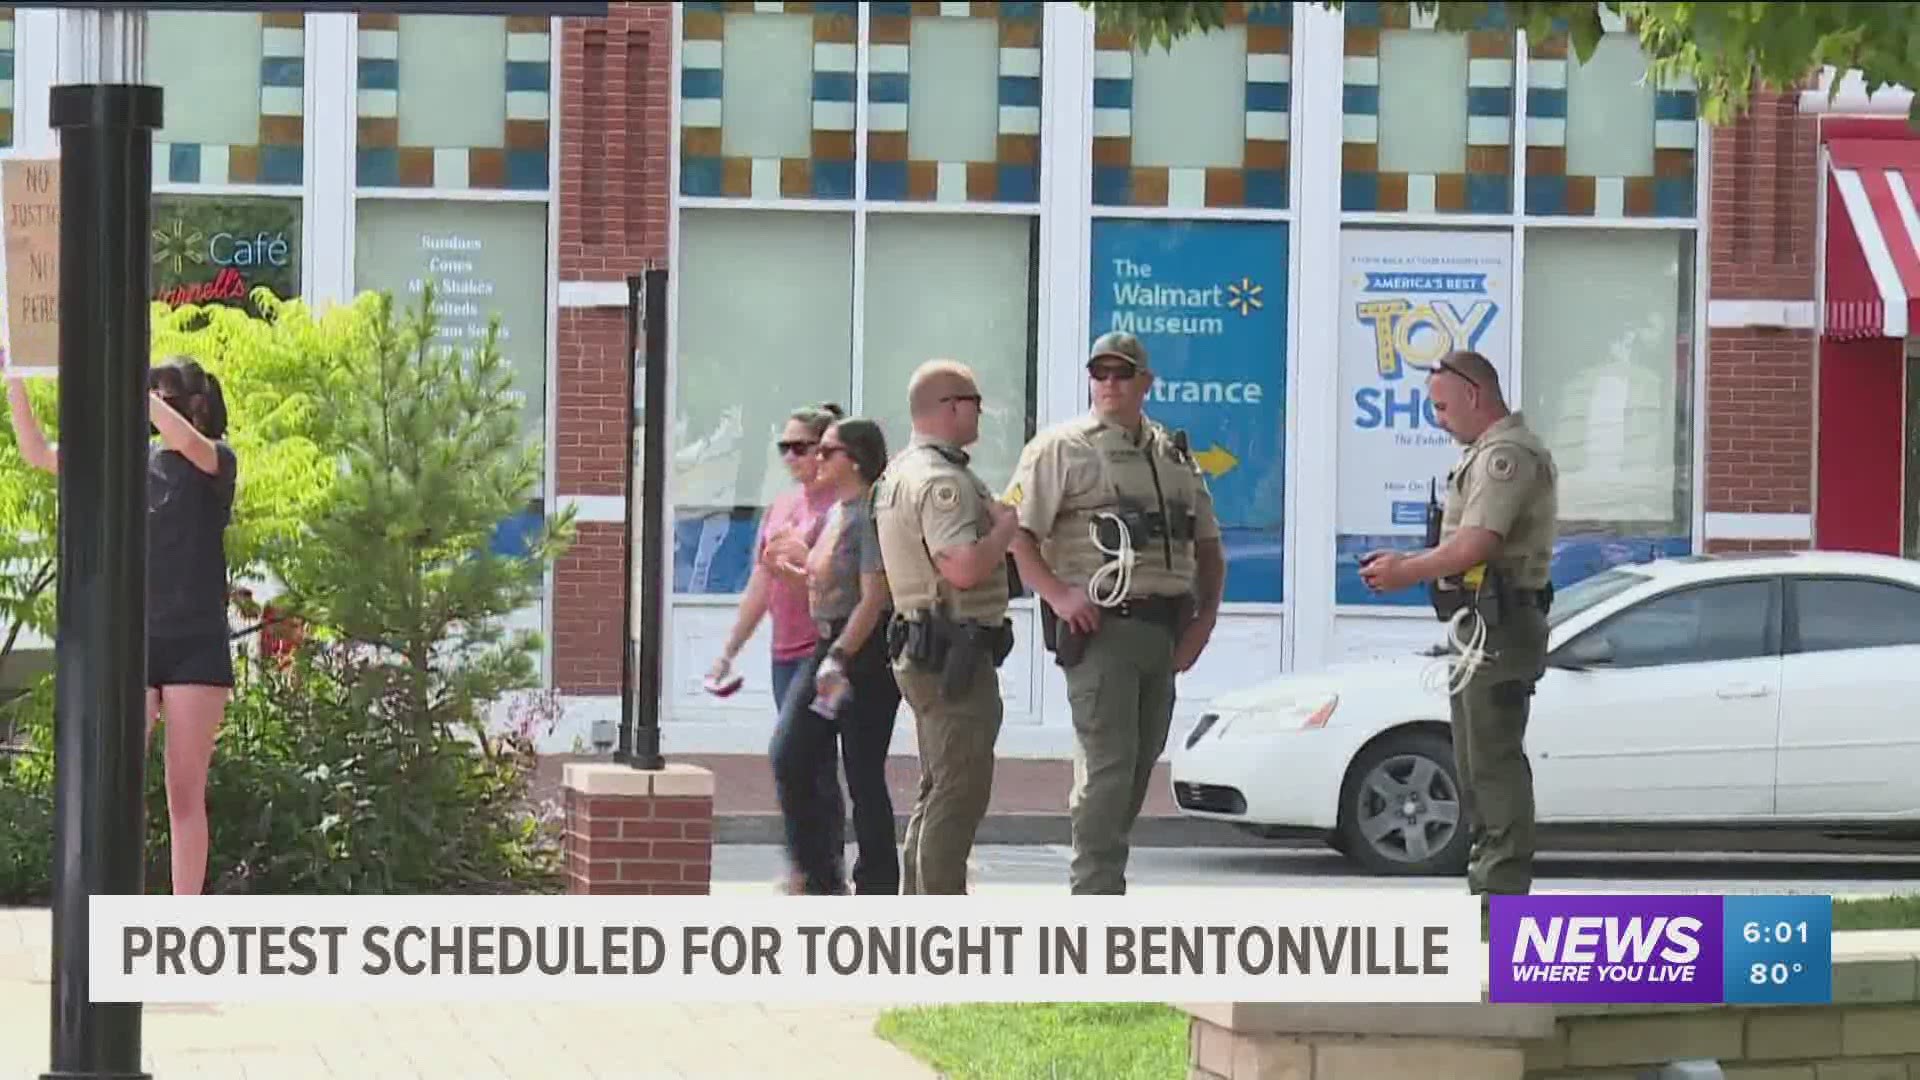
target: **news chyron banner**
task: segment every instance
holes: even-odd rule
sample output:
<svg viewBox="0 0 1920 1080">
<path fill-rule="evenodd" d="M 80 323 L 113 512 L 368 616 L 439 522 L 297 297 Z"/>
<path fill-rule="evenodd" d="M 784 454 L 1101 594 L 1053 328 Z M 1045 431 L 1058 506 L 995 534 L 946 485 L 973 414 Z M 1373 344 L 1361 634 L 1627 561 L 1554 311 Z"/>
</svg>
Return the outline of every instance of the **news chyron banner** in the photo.
<svg viewBox="0 0 1920 1080">
<path fill-rule="evenodd" d="M 1462 890 L 1393 890 L 1362 894 L 1350 890 L 1196 891 L 1103 897 L 1008 895 L 887 897 L 729 896 L 91 896 L 88 955 L 91 1001 L 172 1003 L 506 1001 L 842 1003 L 1271 1001 L 1303 1003 L 1469 1002 L 1482 1000 L 1487 963 L 1478 902 Z"/>
<path fill-rule="evenodd" d="M 1336 603 L 1363 606 L 1424 606 L 1428 601 L 1423 588 L 1376 596 L 1359 575 L 1359 558 L 1373 549 L 1413 549 L 1422 545 L 1430 491 L 1444 505 L 1447 477 L 1462 447 L 1440 426 L 1425 385 L 1440 359 L 1453 350 L 1473 350 L 1485 356 L 1511 388 L 1512 288 L 1510 237 L 1500 233 L 1349 229 L 1342 234 L 1339 352 L 1340 402 L 1338 469 Z"/>
<path fill-rule="evenodd" d="M 1570 1004 L 1829 1004 L 1832 1000 L 1832 898 L 1812 895 L 1553 895 L 1491 898 L 1489 915 L 1489 1001 Z"/>
</svg>

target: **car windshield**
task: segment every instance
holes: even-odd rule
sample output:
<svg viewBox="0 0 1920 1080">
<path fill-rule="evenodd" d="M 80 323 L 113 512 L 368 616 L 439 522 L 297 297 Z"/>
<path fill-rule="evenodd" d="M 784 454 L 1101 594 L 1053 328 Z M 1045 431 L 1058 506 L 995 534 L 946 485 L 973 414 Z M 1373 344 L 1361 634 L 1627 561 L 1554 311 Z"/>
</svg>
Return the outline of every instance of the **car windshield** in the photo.
<svg viewBox="0 0 1920 1080">
<path fill-rule="evenodd" d="M 1650 579 L 1647 575 L 1622 568 L 1613 568 L 1583 579 L 1563 589 L 1555 589 L 1548 621 L 1549 627 L 1553 627 L 1603 601 Z"/>
</svg>

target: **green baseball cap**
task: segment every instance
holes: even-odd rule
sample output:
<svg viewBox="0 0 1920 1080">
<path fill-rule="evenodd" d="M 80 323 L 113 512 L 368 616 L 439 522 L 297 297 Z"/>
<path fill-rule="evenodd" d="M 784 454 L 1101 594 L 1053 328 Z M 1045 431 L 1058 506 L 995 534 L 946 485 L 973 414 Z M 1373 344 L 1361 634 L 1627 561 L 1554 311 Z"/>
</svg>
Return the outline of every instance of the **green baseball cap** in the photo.
<svg viewBox="0 0 1920 1080">
<path fill-rule="evenodd" d="M 1111 331 L 1097 338 L 1091 348 L 1087 365 L 1090 369 L 1101 358 L 1123 359 L 1138 369 L 1145 369 L 1149 367 L 1146 347 L 1133 334 L 1123 331 Z"/>
</svg>

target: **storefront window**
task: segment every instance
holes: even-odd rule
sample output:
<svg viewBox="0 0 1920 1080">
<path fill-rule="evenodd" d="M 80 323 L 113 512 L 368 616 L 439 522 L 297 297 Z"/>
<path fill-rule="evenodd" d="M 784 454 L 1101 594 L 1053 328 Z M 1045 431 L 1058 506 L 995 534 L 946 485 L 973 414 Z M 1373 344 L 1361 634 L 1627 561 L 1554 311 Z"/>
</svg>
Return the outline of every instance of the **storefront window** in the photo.
<svg viewBox="0 0 1920 1080">
<path fill-rule="evenodd" d="M 1225 27 L 1181 39 L 1171 47 L 1132 48 L 1119 35 L 1101 34 L 1096 44 L 1094 81 L 1093 200 L 1096 205 L 1119 206 L 1283 208 L 1287 206 L 1291 91 L 1292 5 L 1276 4 L 1261 8 L 1227 4 Z"/>
<path fill-rule="evenodd" d="M 1469 32 L 1437 32 L 1434 14 L 1415 11 L 1409 3 L 1346 3 L 1342 209 L 1349 211 L 1433 213 L 1508 213 L 1511 209 L 1511 162 L 1515 37 L 1498 5 L 1490 5 L 1480 26 Z"/>
<path fill-rule="evenodd" d="M 358 289 L 390 291 L 400 311 L 418 303 L 427 282 L 434 286 L 439 342 L 448 347 L 470 349 L 479 346 L 491 318 L 500 318 L 498 349 L 515 371 L 515 388 L 523 397 L 524 429 L 536 440 L 544 429 L 545 411 L 547 280 L 547 208 L 541 203 L 489 203 L 362 199 L 358 202 L 355 235 L 355 275 Z"/>
<path fill-rule="evenodd" d="M 551 116 L 551 44 L 549 19 L 536 16 L 399 15 L 370 12 L 358 16 L 358 183 L 364 187 L 545 190 L 549 187 L 549 127 Z"/>
<path fill-rule="evenodd" d="M 302 201 L 296 198 L 159 194 L 154 196 L 152 211 L 152 275 L 155 298 L 172 306 L 217 304 L 255 310 L 251 298 L 255 289 L 266 287 L 280 300 L 295 299 L 301 295 Z"/>
<path fill-rule="evenodd" d="M 882 421 L 892 450 L 904 447 L 912 432 L 906 390 L 912 371 L 926 359 L 942 356 L 958 358 L 972 367 L 984 398 L 980 441 L 971 449 L 973 468 L 994 491 L 1003 489 L 1032 430 L 1033 314 L 1037 298 L 1037 233 L 1033 218 L 875 215 L 868 220 L 864 314 L 864 413 Z"/>
<path fill-rule="evenodd" d="M 165 94 L 165 125 L 156 133 L 153 154 L 156 184 L 199 185 L 261 184 L 299 186 L 304 180 L 305 29 L 303 12 L 250 13 L 154 12 L 148 18 L 147 75 Z"/>
<path fill-rule="evenodd" d="M 16 24 L 12 9 L 0 9 L 0 149 L 14 146 Z"/>
<path fill-rule="evenodd" d="M 692 197 L 849 199 L 854 196 L 858 15 L 855 3 L 827 3 L 732 5 L 715 2 L 682 3 L 681 100 L 681 193 Z"/>
<path fill-rule="evenodd" d="M 1577 544 L 1624 545 L 1683 551 L 1691 530 L 1693 500 L 1693 237 L 1683 232 L 1541 230 L 1527 236 L 1524 339 L 1524 408 L 1531 427 L 1547 442 L 1559 469 L 1561 561 L 1575 560 Z"/>
<path fill-rule="evenodd" d="M 854 223 L 848 215 L 773 211 L 690 210 L 683 213 L 680 235 L 676 405 L 671 494 L 679 519 L 675 568 L 677 592 L 732 593 L 743 590 L 750 572 L 753 541 L 761 512 L 793 484 L 774 445 L 795 408 L 831 401 L 851 410 Z"/>
<path fill-rule="evenodd" d="M 1562 37 L 1530 45 L 1527 103 L 1526 211 L 1531 214 L 1605 217 L 1691 217 L 1695 212 L 1695 174 L 1698 137 L 1696 95 L 1687 81 L 1657 86 L 1648 80 L 1648 65 L 1632 33 L 1607 33 L 1584 65 L 1568 57 L 1568 44 Z"/>
<path fill-rule="evenodd" d="M 1036 202 L 1039 197 L 1041 5 L 1034 3 L 916 5 L 905 3 L 879 3 L 871 6 L 868 97 L 867 196 L 874 200 L 962 202 Z"/>
<path fill-rule="evenodd" d="M 1227 602 L 1281 602 L 1284 592 L 1283 572 L 1288 255 L 1288 226 L 1282 223 L 1178 222 L 1155 220 L 1096 220 L 1092 240 L 1092 333 L 1129 330 L 1145 344 L 1156 379 L 1146 410 L 1151 418 L 1186 434 L 1194 457 L 1205 473 L 1221 523 L 1228 561 Z"/>
</svg>

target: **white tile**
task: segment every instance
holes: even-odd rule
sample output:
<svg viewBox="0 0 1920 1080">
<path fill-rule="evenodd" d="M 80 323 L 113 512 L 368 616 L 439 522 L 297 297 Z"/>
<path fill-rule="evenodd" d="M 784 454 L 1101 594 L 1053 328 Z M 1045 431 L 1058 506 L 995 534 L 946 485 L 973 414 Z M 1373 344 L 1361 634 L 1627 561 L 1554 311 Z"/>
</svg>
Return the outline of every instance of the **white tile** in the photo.
<svg viewBox="0 0 1920 1080">
<path fill-rule="evenodd" d="M 1559 59 L 1536 60 L 1528 60 L 1528 82 L 1530 88 L 1555 89 L 1565 89 L 1567 85 L 1567 62 Z"/>
<path fill-rule="evenodd" d="M 870 71 L 875 74 L 902 74 L 910 71 L 910 46 L 902 44 L 881 44 L 869 46 Z"/>
<path fill-rule="evenodd" d="M 681 106 L 681 122 L 684 127 L 705 128 L 720 128 L 722 121 L 722 103 L 719 98 L 712 99 L 683 99 Z"/>
<path fill-rule="evenodd" d="M 1290 138 L 1290 114 L 1285 112 L 1249 111 L 1246 115 L 1246 137 L 1250 139 L 1275 140 L 1284 141 Z"/>
<path fill-rule="evenodd" d="M 230 148 L 224 144 L 202 144 L 200 148 L 200 184 L 221 184 L 230 182 L 231 175 Z"/>
<path fill-rule="evenodd" d="M 507 60 L 513 62 L 524 62 L 543 63 L 551 61 L 551 39 L 547 33 L 508 33 L 507 38 Z"/>
<path fill-rule="evenodd" d="M 14 22 L 10 20 L 0 23 L 0 48 L 11 49 L 15 47 L 15 41 L 16 27 Z"/>
<path fill-rule="evenodd" d="M 264 57 L 281 58 L 299 57 L 304 55 L 305 39 L 305 30 L 285 27 L 262 27 L 262 53 Z"/>
<path fill-rule="evenodd" d="M 357 92 L 358 103 L 356 116 L 364 118 L 397 118 L 397 90 L 372 90 L 362 89 Z"/>
<path fill-rule="evenodd" d="M 954 203 L 965 202 L 967 198 L 967 167 L 965 163 L 941 162 L 937 164 L 936 177 L 936 201 L 944 203 Z"/>
<path fill-rule="evenodd" d="M 940 5 L 940 12 L 943 17 L 966 18 L 971 17 L 971 4 L 965 0 L 944 0 Z"/>
<path fill-rule="evenodd" d="M 857 63 L 857 47 L 850 43 L 816 42 L 814 46 L 814 66 L 816 71 L 842 73 L 851 73 L 856 71 Z"/>
<path fill-rule="evenodd" d="M 1262 54 L 1256 53 L 1247 55 L 1247 82 L 1285 83 L 1291 81 L 1292 75 L 1290 54 Z"/>
<path fill-rule="evenodd" d="M 1099 50 L 1095 52 L 1094 65 L 1094 77 L 1098 79 L 1130 79 L 1132 75 L 1132 52 L 1119 50 Z"/>
<path fill-rule="evenodd" d="M 1344 83 L 1358 85 L 1379 85 L 1379 65 L 1377 57 L 1361 56 L 1345 57 L 1343 72 Z"/>
<path fill-rule="evenodd" d="M 781 0 L 756 0 L 754 7 L 755 13 L 772 14 L 783 14 L 785 10 L 785 3 Z"/>
<path fill-rule="evenodd" d="M 1343 119 L 1343 143 L 1366 144 L 1373 144 L 1378 142 L 1378 120 L 1376 116 L 1360 115 L 1345 115 Z"/>
<path fill-rule="evenodd" d="M 685 40 L 682 46 L 682 69 L 701 70 L 722 70 L 724 63 L 723 42 L 716 40 Z"/>
<path fill-rule="evenodd" d="M 15 101 L 15 80 L 8 80 L 0 84 L 0 108 L 10 109 L 14 107 Z"/>
<path fill-rule="evenodd" d="M 1431 174 L 1409 174 L 1407 178 L 1407 211 L 1413 213 L 1434 213 L 1437 186 L 1435 177 Z"/>
<path fill-rule="evenodd" d="M 515 91 L 507 93 L 507 118 L 513 120 L 545 120 L 549 118 L 550 108 L 550 95 L 543 91 Z"/>
<path fill-rule="evenodd" d="M 1005 135 L 1038 135 L 1040 131 L 1040 108 L 1032 106 L 1000 106 L 999 111 L 999 133 Z"/>
<path fill-rule="evenodd" d="M 868 125 L 870 130 L 884 132 L 904 132 L 908 130 L 909 116 L 909 105 L 905 103 L 875 103 L 868 106 Z"/>
<path fill-rule="evenodd" d="M 436 187 L 463 189 L 470 186 L 469 164 L 470 158 L 467 148 L 434 148 L 433 182 Z"/>
<path fill-rule="evenodd" d="M 1655 124 L 1655 145 L 1657 149 L 1695 149 L 1698 144 L 1698 122 L 1683 120 L 1658 120 Z"/>
<path fill-rule="evenodd" d="M 1095 109 L 1093 120 L 1093 133 L 1094 137 L 1109 138 L 1131 137 L 1130 129 L 1131 111 L 1124 109 Z"/>
<path fill-rule="evenodd" d="M 1511 143 L 1511 120 L 1507 117 L 1481 117 L 1469 116 L 1468 121 L 1468 145 L 1473 146 L 1505 146 Z"/>
<path fill-rule="evenodd" d="M 155 141 L 152 145 L 151 158 L 151 168 L 152 180 L 156 186 L 170 182 L 171 143 Z"/>
<path fill-rule="evenodd" d="M 392 31 L 381 31 L 359 30 L 358 35 L 358 56 L 363 59 L 375 59 L 396 60 L 398 55 L 398 34 Z"/>
<path fill-rule="evenodd" d="M 1475 58 L 1469 61 L 1468 86 L 1485 88 L 1498 87 L 1509 87 L 1513 85 L 1514 64 L 1511 59 Z"/>
<path fill-rule="evenodd" d="M 304 90 L 300 87 L 262 87 L 261 108 L 263 115 L 286 117 L 304 115 Z"/>
<path fill-rule="evenodd" d="M 752 160 L 750 197 L 757 199 L 773 199 L 780 197 L 781 161 L 776 158 L 756 158 Z"/>
<path fill-rule="evenodd" d="M 1566 138 L 1566 120 L 1557 118 L 1537 118 L 1529 117 L 1527 121 L 1527 146 L 1550 147 L 1564 146 Z"/>
<path fill-rule="evenodd" d="M 1039 77 L 1041 73 L 1041 51 L 1036 48 L 1014 47 L 1004 47 L 999 50 L 1000 64 L 999 74 L 1004 77 Z"/>
<path fill-rule="evenodd" d="M 1624 216 L 1624 179 L 1619 177 L 1603 177 L 1595 179 L 1594 212 L 1596 217 L 1607 218 L 1618 218 Z"/>
<path fill-rule="evenodd" d="M 845 131 L 850 132 L 855 129 L 857 116 L 857 105 L 853 102 L 816 101 L 812 105 L 813 129 L 823 131 Z"/>
<path fill-rule="evenodd" d="M 1205 170 L 1200 168 L 1173 168 L 1168 170 L 1168 203 L 1169 207 L 1190 208 L 1204 207 L 1205 203 Z"/>
</svg>

